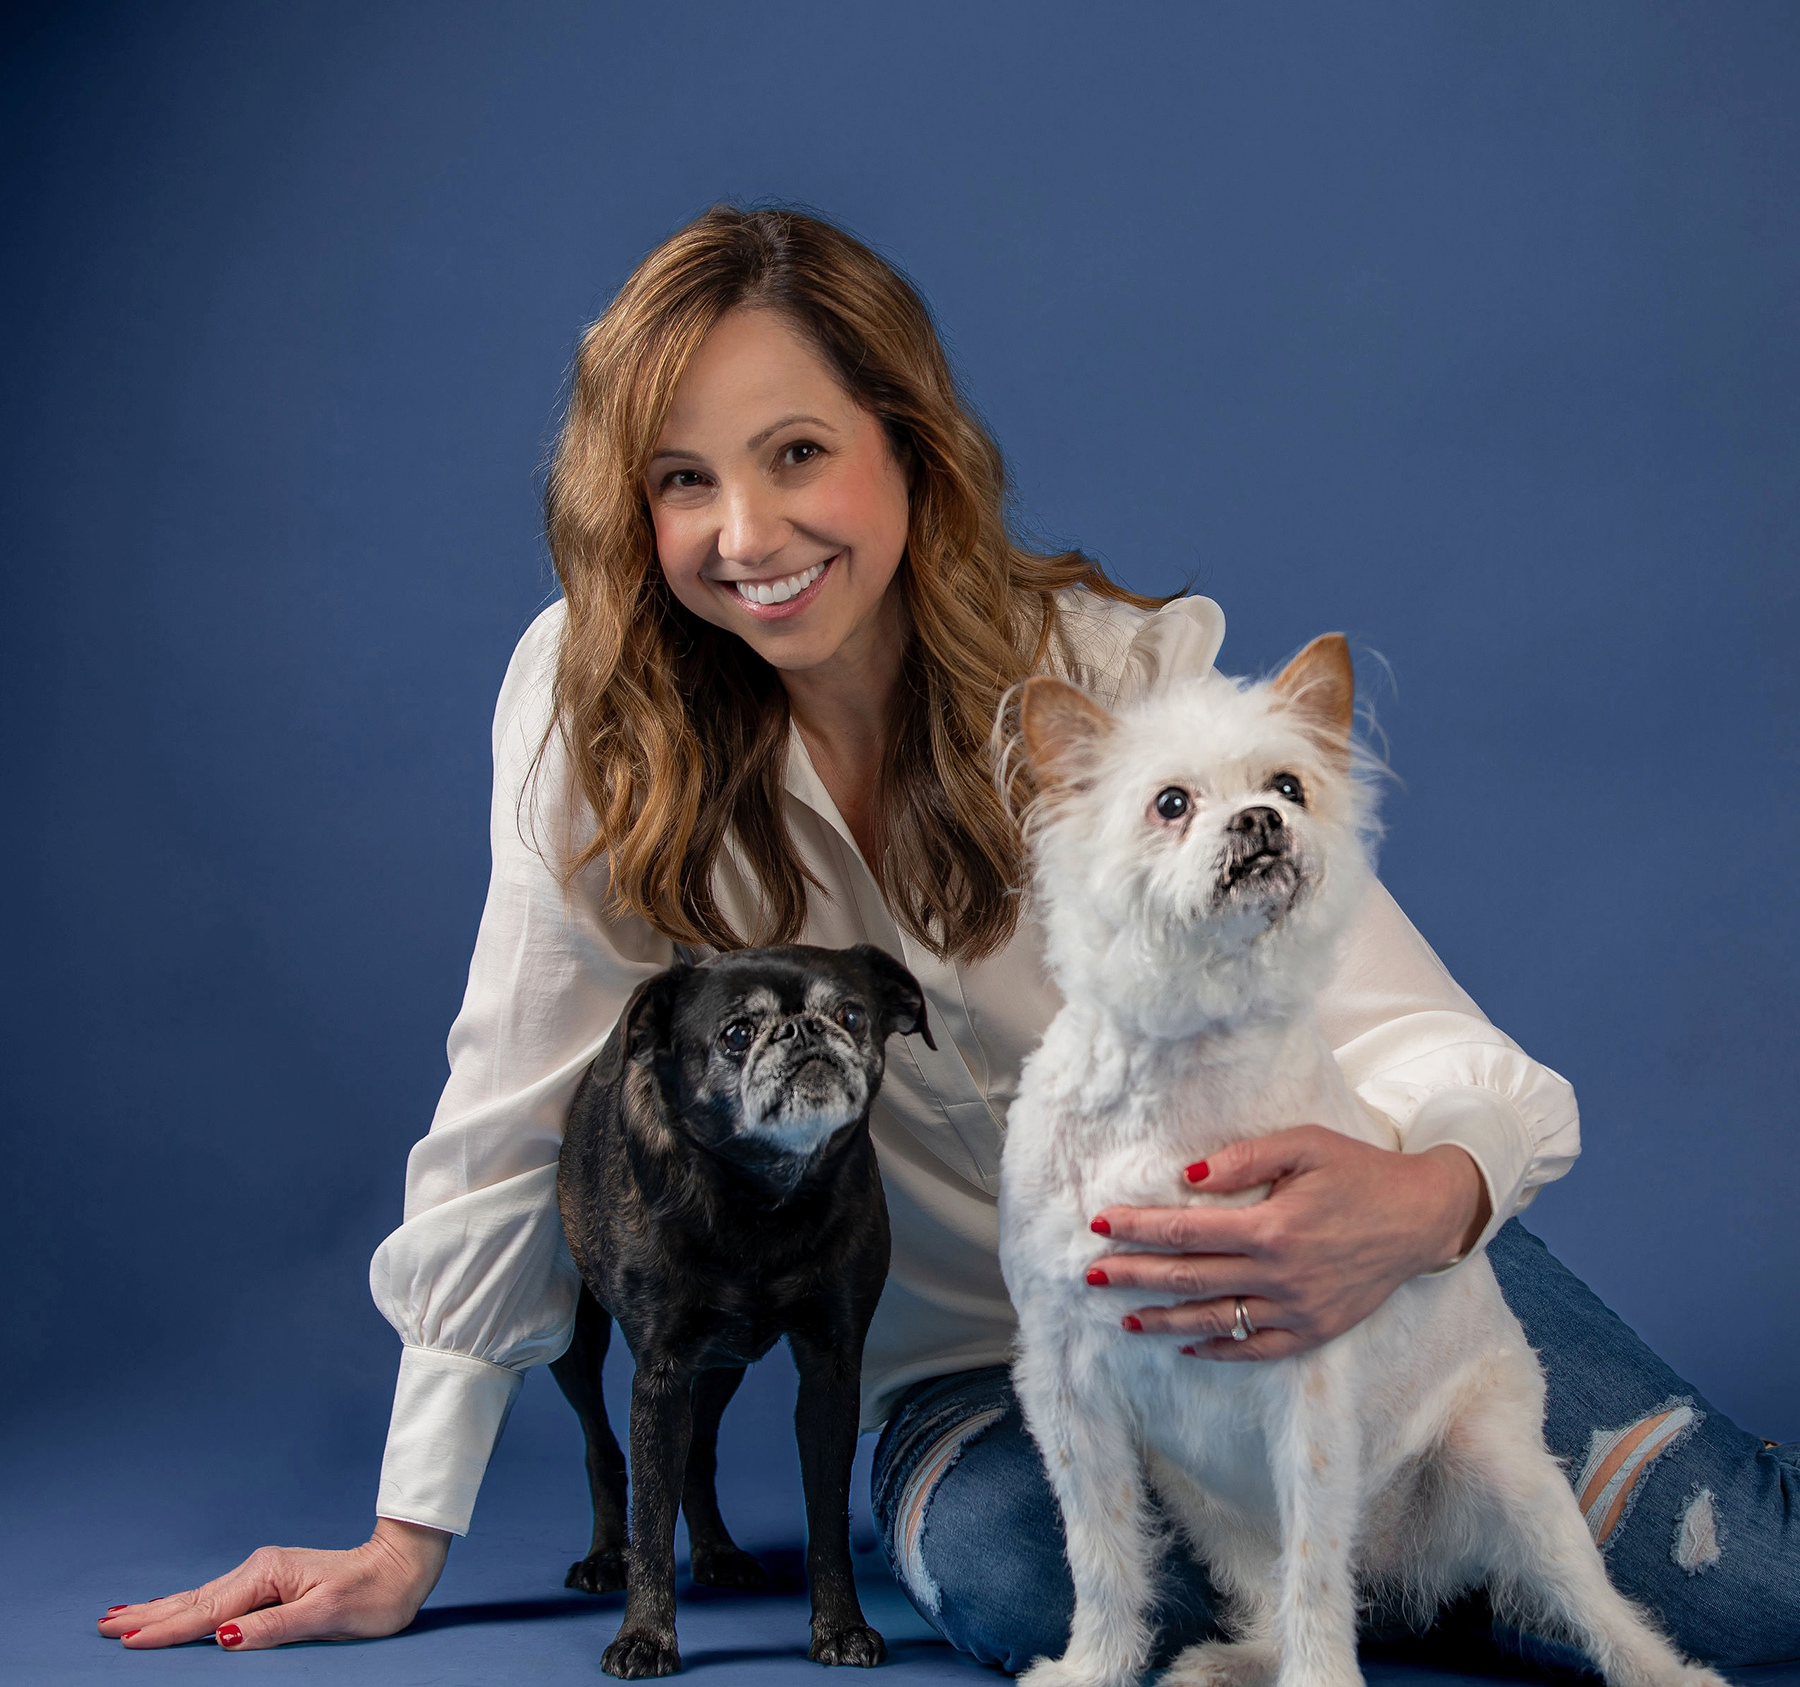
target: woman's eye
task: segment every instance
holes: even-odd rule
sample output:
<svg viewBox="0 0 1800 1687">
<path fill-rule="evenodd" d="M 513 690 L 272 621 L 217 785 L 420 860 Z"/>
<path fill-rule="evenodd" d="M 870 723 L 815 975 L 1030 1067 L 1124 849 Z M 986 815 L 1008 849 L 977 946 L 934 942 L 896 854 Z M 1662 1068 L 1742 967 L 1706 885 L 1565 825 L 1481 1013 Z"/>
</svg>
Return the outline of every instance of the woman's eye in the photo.
<svg viewBox="0 0 1800 1687">
<path fill-rule="evenodd" d="M 1159 817 L 1167 821 L 1179 820 L 1188 814 L 1191 804 L 1189 794 L 1181 788 L 1170 786 L 1159 792 L 1154 801 L 1154 810 Z"/>
<path fill-rule="evenodd" d="M 853 1034 L 860 1033 L 867 1021 L 866 1011 L 858 1004 L 850 1003 L 841 1007 L 835 1016 L 838 1024 L 847 1031 Z"/>
<path fill-rule="evenodd" d="M 801 466 L 817 458 L 821 453 L 821 448 L 811 442 L 801 441 L 786 446 L 780 454 L 780 461 L 786 466 Z"/>
<path fill-rule="evenodd" d="M 1269 789 L 1291 802 L 1304 807 L 1306 799 L 1303 785 L 1298 777 L 1289 772 L 1279 772 L 1274 775 L 1269 783 Z"/>
<path fill-rule="evenodd" d="M 721 1043 L 731 1052 L 740 1054 L 749 1048 L 754 1036 L 754 1028 L 749 1020 L 740 1020 L 732 1022 L 725 1027 L 720 1036 Z"/>
<path fill-rule="evenodd" d="M 689 490 L 694 489 L 704 484 L 704 476 L 700 471 L 690 470 L 676 470 L 662 477 L 660 488 L 663 492 Z"/>
</svg>

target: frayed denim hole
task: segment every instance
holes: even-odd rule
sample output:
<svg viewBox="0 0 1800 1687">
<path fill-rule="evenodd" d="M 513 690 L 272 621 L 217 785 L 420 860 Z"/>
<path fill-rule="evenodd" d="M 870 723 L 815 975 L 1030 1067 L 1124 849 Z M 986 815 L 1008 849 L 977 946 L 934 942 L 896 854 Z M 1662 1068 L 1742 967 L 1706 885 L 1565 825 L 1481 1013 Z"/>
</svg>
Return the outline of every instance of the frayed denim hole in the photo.
<svg viewBox="0 0 1800 1687">
<path fill-rule="evenodd" d="M 1675 1523 L 1670 1554 L 1671 1560 L 1690 1577 L 1704 1574 L 1720 1562 L 1728 1534 L 1718 1520 L 1714 1492 L 1696 1481 Z"/>
<path fill-rule="evenodd" d="M 990 1404 L 1004 1406 L 1010 1402 L 1004 1396 L 985 1401 L 979 1392 L 972 1401 L 966 1388 L 955 1387 L 964 1380 L 955 1374 L 926 1381 L 901 1396 L 878 1440 L 871 1478 L 871 1501 L 883 1533 L 898 1489 L 906 1485 L 923 1447 L 928 1447 L 950 1426 L 980 1412 Z"/>
<path fill-rule="evenodd" d="M 890 1557 L 902 1586 L 929 1617 L 935 1617 L 942 1608 L 942 1591 L 924 1562 L 924 1540 L 930 1502 L 942 1480 L 953 1470 L 967 1448 L 1007 1415 L 1004 1407 L 994 1406 L 957 1420 L 920 1454 L 900 1491 L 895 1504 L 891 1530 L 892 1546 Z"/>
<path fill-rule="evenodd" d="M 1692 1396 L 1672 1397 L 1613 1430 L 1593 1430 L 1584 1467 L 1572 1484 L 1579 1504 L 1585 1489 L 1613 1450 L 1631 1431 L 1658 1417 L 1684 1410 L 1691 1412 L 1690 1418 L 1646 1455 L 1626 1474 L 1622 1505 L 1609 1530 L 1596 1543 L 1603 1556 L 1609 1553 L 1630 1522 L 1650 1474 L 1666 1457 L 1686 1442 L 1705 1421 L 1707 1414 L 1696 1406 Z M 1589 1515 L 1605 1496 L 1605 1489 L 1582 1507 L 1592 1535 L 1595 1531 L 1595 1522 Z"/>
</svg>

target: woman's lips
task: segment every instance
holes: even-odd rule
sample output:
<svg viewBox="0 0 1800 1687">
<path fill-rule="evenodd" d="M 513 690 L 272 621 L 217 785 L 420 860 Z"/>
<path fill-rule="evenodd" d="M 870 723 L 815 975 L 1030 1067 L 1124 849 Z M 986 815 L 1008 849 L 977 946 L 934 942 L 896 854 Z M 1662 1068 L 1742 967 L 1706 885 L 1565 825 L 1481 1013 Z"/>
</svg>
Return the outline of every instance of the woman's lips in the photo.
<svg viewBox="0 0 1800 1687">
<path fill-rule="evenodd" d="M 775 621 L 791 617 L 804 609 L 821 591 L 839 557 L 840 553 L 826 560 L 813 580 L 794 595 L 780 602 L 764 604 L 746 596 L 738 589 L 739 581 L 721 583 L 739 608 L 758 620 Z M 773 584 L 772 581 L 744 582 L 744 584 Z"/>
</svg>

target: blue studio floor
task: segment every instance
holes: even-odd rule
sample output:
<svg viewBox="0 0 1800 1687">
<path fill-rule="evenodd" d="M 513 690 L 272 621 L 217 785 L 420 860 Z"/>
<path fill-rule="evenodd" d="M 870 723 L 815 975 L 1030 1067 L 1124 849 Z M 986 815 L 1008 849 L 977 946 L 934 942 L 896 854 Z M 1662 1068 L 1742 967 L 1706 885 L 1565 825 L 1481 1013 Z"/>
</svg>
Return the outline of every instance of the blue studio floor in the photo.
<svg viewBox="0 0 1800 1687">
<path fill-rule="evenodd" d="M 532 1376 L 487 1479 L 471 1536 L 455 1545 L 445 1577 L 410 1632 L 388 1640 L 230 1655 L 209 1642 L 157 1653 L 130 1653 L 97 1637 L 92 1622 L 106 1605 L 174 1590 L 217 1575 L 263 1541 L 349 1545 L 365 1527 L 380 1428 L 365 1405 L 332 1397 L 168 1397 L 29 1424 L 9 1435 L 0 1552 L 0 1680 L 8 1687 L 322 1681 L 353 1687 L 459 1687 L 513 1682 L 600 1683 L 599 1655 L 615 1631 L 623 1598 L 591 1599 L 561 1589 L 566 1564 L 585 1549 L 587 1522 L 578 1431 L 547 1375 Z M 806 1660 L 807 1608 L 800 1577 L 801 1512 L 787 1420 L 793 1389 L 792 1371 L 773 1359 L 757 1369 L 727 1419 L 721 1445 L 721 1501 L 741 1543 L 761 1553 L 774 1573 L 774 1591 L 754 1596 L 682 1588 L 680 1627 L 686 1679 L 699 1683 L 817 1683 L 827 1678 Z M 891 1659 L 878 1678 L 895 1685 L 999 1680 L 938 1641 L 886 1574 L 866 1517 L 869 1438 L 863 1440 L 853 1532 L 866 1613 L 888 1640 Z M 1428 1687 L 1493 1677 L 1368 1657 L 1364 1670 L 1374 1687 Z M 1733 1673 L 1743 1683 L 1800 1687 L 1800 1663 Z"/>
</svg>

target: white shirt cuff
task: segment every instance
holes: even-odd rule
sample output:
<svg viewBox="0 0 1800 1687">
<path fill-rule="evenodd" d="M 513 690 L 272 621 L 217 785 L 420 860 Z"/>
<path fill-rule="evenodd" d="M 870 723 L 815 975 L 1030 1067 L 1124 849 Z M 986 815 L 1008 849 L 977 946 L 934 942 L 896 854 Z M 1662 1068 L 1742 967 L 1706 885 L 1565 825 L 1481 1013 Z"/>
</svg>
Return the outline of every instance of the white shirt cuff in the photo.
<svg viewBox="0 0 1800 1687">
<path fill-rule="evenodd" d="M 1530 1201 L 1521 1188 L 1535 1152 L 1531 1136 L 1521 1116 L 1507 1097 L 1490 1089 L 1467 1086 L 1438 1091 L 1425 1100 L 1406 1128 L 1404 1146 L 1407 1153 L 1419 1153 L 1444 1143 L 1462 1148 L 1474 1162 L 1486 1186 L 1490 1207 L 1489 1221 L 1472 1247 L 1427 1275 L 1449 1270 L 1485 1247 L 1500 1226 Z"/>
<path fill-rule="evenodd" d="M 403 1349 L 377 1500 L 376 1515 L 465 1535 L 468 1531 L 476 1496 L 492 1452 L 524 1380 L 520 1372 L 453 1352 L 408 1346 Z"/>
</svg>

